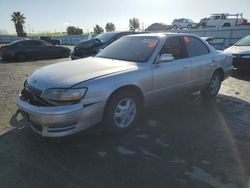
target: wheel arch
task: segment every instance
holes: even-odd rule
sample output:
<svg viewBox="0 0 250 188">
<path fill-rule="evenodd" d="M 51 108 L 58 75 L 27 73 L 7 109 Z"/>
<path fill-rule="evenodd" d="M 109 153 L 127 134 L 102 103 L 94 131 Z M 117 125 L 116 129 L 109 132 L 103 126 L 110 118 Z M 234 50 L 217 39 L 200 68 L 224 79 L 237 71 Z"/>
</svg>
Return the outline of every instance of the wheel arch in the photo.
<svg viewBox="0 0 250 188">
<path fill-rule="evenodd" d="M 231 23 L 229 22 L 225 22 L 223 25 L 223 27 L 231 27 Z"/>
<path fill-rule="evenodd" d="M 216 69 L 213 73 L 213 74 L 218 73 L 221 75 L 222 80 L 224 80 L 225 76 L 223 68 L 220 67 Z"/>
<path fill-rule="evenodd" d="M 131 85 L 126 85 L 119 87 L 112 92 L 109 96 L 104 109 L 106 109 L 106 107 L 114 95 L 115 95 L 125 90 L 128 90 L 133 92 L 139 97 L 140 101 L 140 102 L 142 105 L 143 107 L 144 103 L 144 96 L 142 91 L 138 86 L 130 84 Z"/>
</svg>

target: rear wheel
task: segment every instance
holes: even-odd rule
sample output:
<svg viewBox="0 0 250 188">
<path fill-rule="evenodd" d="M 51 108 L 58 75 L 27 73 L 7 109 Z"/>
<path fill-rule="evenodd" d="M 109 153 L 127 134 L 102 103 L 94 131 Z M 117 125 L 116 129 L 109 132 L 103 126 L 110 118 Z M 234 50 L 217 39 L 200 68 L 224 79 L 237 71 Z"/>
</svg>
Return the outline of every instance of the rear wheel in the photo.
<svg viewBox="0 0 250 188">
<path fill-rule="evenodd" d="M 202 28 L 204 28 L 208 25 L 204 22 L 200 24 L 201 29 Z"/>
<path fill-rule="evenodd" d="M 209 84 L 206 88 L 200 91 L 201 95 L 206 99 L 214 98 L 218 93 L 220 89 L 222 80 L 222 74 L 218 71 L 216 71 L 213 75 Z"/>
<path fill-rule="evenodd" d="M 231 24 L 229 23 L 225 23 L 224 22 L 223 27 L 231 27 Z"/>
<path fill-rule="evenodd" d="M 112 97 L 107 104 L 105 111 L 104 118 L 104 122 L 106 130 L 107 131 L 113 133 L 118 133 L 123 132 L 135 126 L 139 119 L 141 112 L 142 104 L 141 106 L 140 98 L 138 95 L 131 91 L 126 91 L 124 90 L 112 96 Z"/>
<path fill-rule="evenodd" d="M 27 58 L 27 56 L 23 53 L 19 53 L 16 55 L 16 59 L 21 62 L 21 61 L 25 61 Z"/>
</svg>

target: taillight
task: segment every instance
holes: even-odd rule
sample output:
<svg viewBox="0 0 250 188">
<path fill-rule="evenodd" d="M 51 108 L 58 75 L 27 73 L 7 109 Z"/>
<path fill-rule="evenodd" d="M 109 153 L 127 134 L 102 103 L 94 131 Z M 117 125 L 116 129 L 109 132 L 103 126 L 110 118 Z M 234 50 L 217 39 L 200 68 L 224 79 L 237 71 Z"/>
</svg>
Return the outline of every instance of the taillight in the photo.
<svg viewBox="0 0 250 188">
<path fill-rule="evenodd" d="M 5 48 L 3 47 L 2 48 L 1 46 L 0 51 L 2 54 L 5 50 Z"/>
<path fill-rule="evenodd" d="M 7 46 L 2 46 L 0 49 L 1 54 L 2 53 L 6 51 L 7 50 Z"/>
</svg>

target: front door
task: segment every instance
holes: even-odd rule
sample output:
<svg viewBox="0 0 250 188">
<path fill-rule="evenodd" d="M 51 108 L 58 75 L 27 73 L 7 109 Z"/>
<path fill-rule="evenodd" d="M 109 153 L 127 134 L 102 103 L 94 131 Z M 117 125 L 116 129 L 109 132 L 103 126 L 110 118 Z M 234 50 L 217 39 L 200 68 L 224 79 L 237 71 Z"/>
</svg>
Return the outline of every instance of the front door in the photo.
<svg viewBox="0 0 250 188">
<path fill-rule="evenodd" d="M 167 99 L 167 97 L 175 95 L 180 95 L 188 89 L 191 78 L 191 61 L 187 56 L 185 50 L 182 37 L 169 37 L 166 41 L 162 49 L 161 50 L 159 55 L 164 54 L 171 54 L 174 56 L 174 60 L 170 62 L 165 62 L 153 64 L 153 79 L 154 97 L 156 102 Z"/>
</svg>

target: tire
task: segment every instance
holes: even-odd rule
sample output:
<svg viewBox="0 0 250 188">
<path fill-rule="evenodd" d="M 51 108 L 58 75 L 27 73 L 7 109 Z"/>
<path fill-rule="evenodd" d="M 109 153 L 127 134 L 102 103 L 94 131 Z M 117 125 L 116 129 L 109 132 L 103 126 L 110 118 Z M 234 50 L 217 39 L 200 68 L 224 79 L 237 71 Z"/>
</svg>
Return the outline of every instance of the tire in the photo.
<svg viewBox="0 0 250 188">
<path fill-rule="evenodd" d="M 60 58 L 65 58 L 69 56 L 69 55 L 68 51 L 63 51 L 61 52 L 60 53 Z"/>
<path fill-rule="evenodd" d="M 204 22 L 200 24 L 201 28 L 204 28 L 208 25 Z"/>
<path fill-rule="evenodd" d="M 27 57 L 24 53 L 20 53 L 16 54 L 16 59 L 20 62 L 24 61 L 28 58 Z"/>
<path fill-rule="evenodd" d="M 204 99 L 210 99 L 216 97 L 220 89 L 223 78 L 222 74 L 218 71 L 216 71 L 212 76 L 212 77 L 208 86 L 200 91 L 201 95 Z"/>
<path fill-rule="evenodd" d="M 103 122 L 105 127 L 105 131 L 111 133 L 121 133 L 126 131 L 134 127 L 137 123 L 140 118 L 142 110 L 142 104 L 141 99 L 135 92 L 128 90 L 123 90 L 113 95 L 108 102 L 105 109 L 104 118 Z"/>
<path fill-rule="evenodd" d="M 229 23 L 224 23 L 222 27 L 231 27 L 231 24 Z"/>
</svg>

